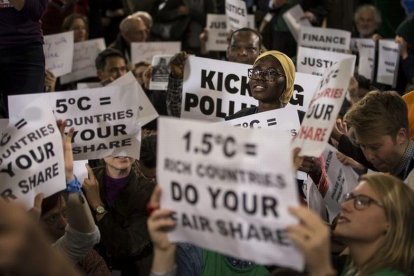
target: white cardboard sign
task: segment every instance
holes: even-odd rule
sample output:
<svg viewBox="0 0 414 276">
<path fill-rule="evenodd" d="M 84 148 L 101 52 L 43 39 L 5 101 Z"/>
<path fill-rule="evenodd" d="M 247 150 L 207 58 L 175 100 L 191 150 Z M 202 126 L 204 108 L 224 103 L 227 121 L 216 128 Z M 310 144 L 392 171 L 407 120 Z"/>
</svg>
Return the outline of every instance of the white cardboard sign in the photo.
<svg viewBox="0 0 414 276">
<path fill-rule="evenodd" d="M 46 197 L 64 189 L 66 185 L 62 143 L 62 139 L 51 109 L 46 106 L 42 106 L 41 101 L 39 100 L 31 103 L 20 111 L 20 116 L 10 120 L 8 127 L 0 129 L 0 176 L 1 180 L 0 189 L 0 197 L 7 201 L 21 201 L 28 209 L 33 207 L 35 195 L 42 192 Z"/>
<path fill-rule="evenodd" d="M 208 38 L 206 44 L 206 50 L 211 51 L 226 51 L 228 46 L 227 37 L 227 31 L 226 16 L 219 14 L 207 14 L 207 18 Z"/>
<path fill-rule="evenodd" d="M 379 51 L 378 66 L 377 77 L 376 81 L 379 83 L 388 84 L 395 88 L 398 75 L 398 66 L 400 54 L 399 53 L 399 45 L 391 40 L 379 40 Z"/>
<path fill-rule="evenodd" d="M 248 27 L 248 20 L 249 22 L 246 4 L 244 1 L 240 0 L 226 0 L 225 3 L 225 11 L 227 19 L 227 31 L 236 30 L 244 27 Z"/>
<path fill-rule="evenodd" d="M 181 42 L 132 42 L 131 45 L 131 53 L 132 65 L 142 61 L 146 62 L 151 63 L 154 55 L 164 55 L 169 54 L 173 55 L 181 51 Z"/>
<path fill-rule="evenodd" d="M 313 96 L 316 91 L 321 80 L 320 76 L 297 72 L 295 75 L 294 87 L 294 91 L 292 97 L 289 102 L 287 106 L 293 106 L 298 110 L 306 112 L 308 109 L 311 100 Z"/>
<path fill-rule="evenodd" d="M 297 71 L 299 72 L 321 76 L 335 63 L 341 60 L 351 58 L 355 60 L 357 58 L 353 55 L 338 53 L 304 47 L 298 47 L 297 66 Z"/>
<path fill-rule="evenodd" d="M 287 107 L 264 112 L 262 112 L 247 116 L 227 121 L 222 122 L 221 124 L 225 124 L 243 128 L 270 128 L 282 131 L 287 131 L 293 136 L 297 135 L 299 131 L 300 125 L 297 109 L 294 107 Z"/>
<path fill-rule="evenodd" d="M 358 74 L 363 76 L 368 79 L 372 81 L 373 79 L 374 72 L 375 54 L 375 41 L 371 39 L 353 39 L 353 43 L 355 43 L 356 49 L 359 53 Z"/>
<path fill-rule="evenodd" d="M 325 73 L 317 91 L 314 95 L 312 99 L 309 107 L 301 126 L 300 131 L 293 143 L 293 148 L 297 147 L 301 148 L 300 156 L 308 156 L 319 157 L 324 150 L 329 139 L 333 127 L 345 96 L 352 73 L 355 61 L 355 59 L 345 59 L 336 63 Z"/>
<path fill-rule="evenodd" d="M 97 76 L 97 71 L 95 65 L 95 60 L 99 53 L 104 50 L 106 46 L 103 38 L 99 38 L 97 39 L 89 40 L 81 42 L 75 43 L 74 46 L 73 64 L 71 73 L 61 76 L 60 80 L 62 84 L 77 81 L 85 78 Z"/>
<path fill-rule="evenodd" d="M 287 237 L 285 227 L 298 222 L 288 213 L 288 206 L 298 206 L 297 186 L 295 182 L 290 143 L 291 137 L 289 133 L 266 129 L 259 130 L 235 128 L 217 124 L 212 128 L 212 124 L 162 117 L 159 122 L 157 177 L 162 189 L 161 206 L 174 211 L 173 217 L 177 222 L 177 226 L 169 235 L 171 242 L 189 242 L 201 247 L 239 258 L 256 262 L 260 264 L 276 264 L 302 270 L 304 263 L 302 255 Z M 232 231 L 231 228 L 239 228 L 241 231 Z M 275 165 L 276 154 L 279 162 Z"/>
<path fill-rule="evenodd" d="M 298 41 L 298 45 L 301 46 L 329 51 L 340 52 L 344 52 L 350 49 L 351 33 L 347 31 L 336 29 L 325 28 L 315 27 L 301 26 Z"/>
<path fill-rule="evenodd" d="M 173 55 L 155 55 L 152 60 L 152 73 L 150 81 L 149 89 L 152 90 L 167 90 L 168 86 L 168 82 L 170 71 L 169 63 Z"/>
<path fill-rule="evenodd" d="M 184 74 L 183 91 L 181 117 L 202 120 L 217 121 L 221 121 L 226 117 L 235 113 L 244 108 L 257 105 L 257 100 L 250 96 L 251 92 L 248 83 L 247 70 L 252 67 L 249 65 L 203 58 L 193 56 L 189 56 L 184 69 Z"/>
<path fill-rule="evenodd" d="M 304 18 L 304 13 L 302 7 L 298 4 L 297 4 L 283 14 L 283 18 L 285 22 L 296 41 L 298 40 L 299 32 L 300 34 L 300 29 L 302 26 L 306 26 L 310 27 L 312 25 L 311 24 L 308 19 Z"/>
<path fill-rule="evenodd" d="M 110 155 L 121 156 L 128 156 L 139 159 L 140 145 L 140 141 L 136 137 L 140 130 L 138 106 L 138 85 L 136 82 L 121 86 L 110 86 L 93 89 L 68 91 L 56 93 L 49 93 L 29 94 L 9 96 L 9 102 L 10 118 L 15 118 L 27 104 L 38 98 L 42 99 L 42 106 L 47 106 L 53 109 L 56 119 L 60 119 L 67 120 L 68 127 L 74 127 L 75 130 L 73 138 L 73 152 L 75 160 L 94 159 L 102 158 Z"/>
<path fill-rule="evenodd" d="M 72 66 L 74 50 L 74 44 L 73 31 L 69 31 L 71 32 L 66 32 L 52 35 L 48 35 L 44 36 L 44 44 L 43 46 L 45 58 L 45 65 L 46 69 L 52 72 L 56 78 L 69 73 L 72 71 Z"/>
</svg>

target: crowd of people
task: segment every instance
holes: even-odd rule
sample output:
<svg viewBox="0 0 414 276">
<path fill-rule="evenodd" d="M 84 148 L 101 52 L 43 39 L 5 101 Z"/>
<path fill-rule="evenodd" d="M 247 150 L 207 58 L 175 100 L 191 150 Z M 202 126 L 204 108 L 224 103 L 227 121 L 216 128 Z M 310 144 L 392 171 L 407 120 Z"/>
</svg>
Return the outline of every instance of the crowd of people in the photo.
<svg viewBox="0 0 414 276">
<path fill-rule="evenodd" d="M 248 76 L 251 95 L 258 102 L 257 106 L 245 108 L 224 118 L 231 120 L 267 111 L 285 109 L 292 97 L 295 85 L 297 44 L 282 15 L 296 4 L 301 4 L 306 19 L 315 27 L 334 28 L 351 32 L 353 38 L 365 38 L 374 40 L 391 39 L 399 45 L 399 61 L 396 85 L 385 85 L 356 74 L 349 81 L 347 94 L 329 141 L 338 151 L 338 158 L 360 176 L 358 185 L 343 197 L 339 213 L 330 225 L 322 215 L 307 207 L 312 205 L 303 190 L 303 181 L 297 180 L 301 206 L 291 206 L 289 211 L 299 222 L 287 227 L 288 236 L 304 256 L 306 267 L 302 272 L 281 267 L 267 266 L 229 256 L 187 243 L 171 243 L 167 234 L 177 225 L 170 209 L 160 208 L 162 190 L 157 184 L 157 119 L 143 126 L 139 160 L 125 156 L 108 156 L 100 160 L 89 160 L 87 179 L 79 179 L 74 175 L 72 145 L 74 130 L 61 120 L 56 121 L 62 137 L 66 189 L 45 199 L 41 193 L 36 196 L 32 209 L 27 212 L 20 205 L 0 200 L 0 275 L 151 275 L 156 276 L 191 275 L 414 275 L 414 117 L 413 91 L 414 79 L 414 23 L 412 1 L 348 0 L 313 1 L 301 0 L 245 0 L 248 11 L 254 15 L 254 27 L 232 30 L 228 35 L 226 51 L 207 51 L 208 31 L 206 24 L 207 14 L 225 14 L 226 0 L 113 0 L 109 1 L 75 0 L 0 0 L 0 118 L 9 118 L 8 96 L 43 92 L 52 93 L 75 90 L 79 82 L 93 82 L 105 87 L 131 71 L 159 115 L 181 117 L 184 77 L 191 68 L 185 66 L 191 55 L 249 65 Z M 44 36 L 73 30 L 74 44 L 96 38 L 104 38 L 108 47 L 95 58 L 96 76 L 65 84 L 45 67 L 45 58 L 42 44 Z M 146 61 L 132 62 L 131 44 L 137 42 L 158 42 L 181 41 L 182 51 L 175 53 L 168 63 L 168 85 L 165 91 L 149 89 L 152 75 L 157 69 Z M 295 169 L 309 175 L 320 191 L 326 188 L 327 177 L 322 159 L 300 156 L 300 149 L 292 149 Z M 306 112 L 297 110 L 299 121 L 303 121 Z"/>
</svg>

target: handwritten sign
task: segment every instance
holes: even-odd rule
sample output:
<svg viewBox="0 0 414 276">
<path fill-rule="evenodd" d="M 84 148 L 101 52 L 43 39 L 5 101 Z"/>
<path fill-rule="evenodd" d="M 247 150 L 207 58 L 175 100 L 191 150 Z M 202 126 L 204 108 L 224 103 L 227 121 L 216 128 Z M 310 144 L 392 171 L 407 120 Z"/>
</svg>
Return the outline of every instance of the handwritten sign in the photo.
<svg viewBox="0 0 414 276">
<path fill-rule="evenodd" d="M 184 69 L 184 75 L 181 117 L 201 120 L 218 121 L 222 121 L 226 117 L 235 113 L 244 108 L 257 105 L 257 101 L 252 97 L 248 83 L 247 71 L 251 66 L 249 65 L 189 56 Z"/>
<path fill-rule="evenodd" d="M 152 90 L 167 90 L 168 86 L 168 81 L 170 72 L 169 65 L 170 59 L 174 56 L 170 55 L 156 55 L 153 57 L 152 64 L 152 73 L 150 81 L 149 89 Z"/>
<path fill-rule="evenodd" d="M 131 49 L 132 63 L 135 64 L 142 61 L 146 62 L 151 63 L 153 56 L 158 55 L 164 55 L 169 54 L 173 55 L 181 51 L 181 42 L 137 42 L 131 44 Z"/>
<path fill-rule="evenodd" d="M 293 7 L 287 11 L 283 14 L 283 18 L 285 22 L 296 41 L 298 40 L 298 38 L 300 31 L 301 26 L 311 26 L 311 24 L 308 19 L 304 17 L 304 13 L 303 10 L 299 4 Z"/>
<path fill-rule="evenodd" d="M 73 152 L 75 160 L 94 159 L 102 158 L 110 155 L 119 156 L 127 156 L 139 159 L 140 145 L 140 141 L 136 139 L 137 134 L 140 130 L 139 122 L 138 103 L 138 85 L 136 82 L 121 86 L 110 86 L 93 89 L 68 91 L 56 93 L 45 93 L 21 95 L 9 96 L 9 108 L 14 111 L 10 113 L 11 118 L 16 117 L 26 104 L 38 98 L 42 99 L 42 106 L 47 106 L 53 109 L 56 119 L 62 119 L 67 121 L 68 127 L 74 127 L 75 131 L 73 137 Z"/>
<path fill-rule="evenodd" d="M 345 96 L 352 73 L 355 61 L 354 59 L 345 59 L 336 63 L 325 73 L 317 91 L 312 98 L 309 108 L 302 123 L 299 134 L 294 141 L 293 146 L 301 148 L 301 156 L 308 156 L 319 157 L 325 148 Z"/>
<path fill-rule="evenodd" d="M 2 180 L 0 186 L 0 195 L 3 200 L 10 201 L 20 201 L 28 208 L 33 207 L 34 201 L 34 197 L 39 193 L 43 193 L 46 197 L 66 188 L 63 156 L 62 139 L 54 118 L 52 111 L 47 106 L 43 106 L 40 100 L 32 102 L 20 111 L 20 116 L 10 120 L 8 127 L 0 131 L 0 176 Z"/>
<path fill-rule="evenodd" d="M 9 0 L 0 0 L 0 9 L 3 8 L 10 8 L 14 7 L 10 4 Z"/>
<path fill-rule="evenodd" d="M 335 63 L 341 60 L 350 58 L 355 60 L 356 56 L 347 54 L 337 53 L 321 50 L 304 47 L 298 47 L 297 67 L 297 71 L 299 72 L 321 76 Z"/>
<path fill-rule="evenodd" d="M 351 33 L 347 31 L 336 29 L 325 28 L 313 27 L 301 26 L 298 41 L 298 45 L 301 46 L 323 50 L 327 51 L 342 52 L 348 51 L 350 49 Z"/>
<path fill-rule="evenodd" d="M 98 76 L 97 75 L 95 64 L 95 60 L 99 53 L 106 48 L 104 40 L 101 37 L 100 39 L 96 39 L 80 42 L 74 44 L 74 50 L 72 71 L 71 73 L 61 76 L 60 81 L 63 84 L 80 80 L 85 78 Z"/>
<path fill-rule="evenodd" d="M 57 34 L 44 36 L 44 44 L 43 46 L 45 58 L 45 63 L 46 69 L 52 72 L 56 78 L 69 73 L 72 71 L 72 66 L 74 50 L 74 44 L 73 31 L 69 31 L 71 32 L 66 32 Z"/>
<path fill-rule="evenodd" d="M 378 44 L 379 49 L 378 68 L 376 81 L 381 83 L 390 85 L 395 88 L 398 75 L 399 52 L 399 45 L 391 40 L 379 40 L 379 46 Z"/>
<path fill-rule="evenodd" d="M 247 129 L 235 128 L 217 124 L 212 128 L 212 124 L 162 117 L 159 122 L 157 177 L 163 191 L 160 206 L 174 211 L 173 217 L 178 224 L 169 235 L 171 242 L 189 242 L 201 247 L 228 255 L 262 264 L 276 264 L 303 270 L 304 259 L 286 235 L 286 226 L 297 222 L 288 212 L 287 207 L 298 205 L 297 186 L 294 179 L 294 173 L 290 146 L 291 134 L 268 129 Z M 275 155 L 279 162 L 275 165 Z"/>
</svg>

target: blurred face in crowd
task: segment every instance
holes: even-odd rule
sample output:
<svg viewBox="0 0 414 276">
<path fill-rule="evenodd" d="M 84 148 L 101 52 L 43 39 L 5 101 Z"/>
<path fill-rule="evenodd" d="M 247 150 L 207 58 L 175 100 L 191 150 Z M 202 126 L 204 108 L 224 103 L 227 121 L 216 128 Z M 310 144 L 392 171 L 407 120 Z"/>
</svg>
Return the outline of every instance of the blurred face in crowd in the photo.
<svg viewBox="0 0 414 276">
<path fill-rule="evenodd" d="M 249 73 L 249 77 L 250 79 L 249 84 L 253 97 L 260 102 L 264 103 L 275 104 L 280 104 L 280 98 L 284 91 L 286 85 L 285 82 L 284 70 L 281 64 L 277 59 L 272 56 L 264 56 L 257 61 L 254 65 L 252 69 Z"/>
<path fill-rule="evenodd" d="M 398 166 L 405 151 L 407 143 L 407 133 L 405 129 L 401 128 L 396 137 L 389 135 L 368 135 L 364 133 L 358 133 L 355 131 L 356 142 L 360 147 L 364 155 L 369 162 L 371 162 L 376 169 L 381 172 L 393 172 Z"/>
<path fill-rule="evenodd" d="M 125 41 L 129 44 L 133 42 L 144 42 L 147 40 L 148 36 L 148 30 L 145 23 L 144 22 L 141 18 L 135 17 L 128 17 L 122 22 L 120 28 L 121 34 Z"/>
<path fill-rule="evenodd" d="M 261 50 L 260 39 L 255 33 L 248 31 L 239 31 L 232 36 L 230 43 L 227 49 L 227 57 L 228 61 L 241 63 L 248 64 L 253 64 L 255 60 L 259 55 Z"/>
<path fill-rule="evenodd" d="M 119 78 L 127 73 L 127 66 L 124 59 L 118 56 L 111 56 L 106 58 L 105 66 L 102 70 L 100 69 L 97 70 L 98 76 L 101 81 L 109 79 L 113 79 L 114 80 Z"/>
<path fill-rule="evenodd" d="M 341 204 L 341 210 L 334 233 L 348 242 L 360 242 L 367 243 L 376 242 L 384 238 L 389 226 L 387 218 L 379 196 L 369 185 L 366 181 L 361 181 L 359 185 L 353 190 L 350 197 Z"/>
<path fill-rule="evenodd" d="M 87 26 L 85 22 L 80 18 L 76 18 L 73 22 L 70 29 L 74 31 L 74 42 L 80 42 L 84 41 L 88 39 L 88 35 Z"/>
<path fill-rule="evenodd" d="M 54 241 L 58 240 L 59 238 L 63 236 L 65 232 L 65 228 L 67 224 L 66 215 L 66 204 L 64 199 L 60 195 L 58 202 L 54 207 L 44 214 L 41 218 L 44 223 L 46 232 Z"/>
<path fill-rule="evenodd" d="M 374 34 L 378 26 L 375 18 L 375 14 L 374 11 L 370 10 L 362 10 L 359 14 L 355 23 L 358 31 L 359 32 L 361 36 L 368 37 Z"/>
<path fill-rule="evenodd" d="M 111 177 L 116 178 L 119 176 L 126 176 L 130 173 L 134 159 L 129 157 L 121 156 L 108 156 L 110 157 L 105 157 L 104 160 L 106 164 L 106 168 L 107 174 Z"/>
</svg>

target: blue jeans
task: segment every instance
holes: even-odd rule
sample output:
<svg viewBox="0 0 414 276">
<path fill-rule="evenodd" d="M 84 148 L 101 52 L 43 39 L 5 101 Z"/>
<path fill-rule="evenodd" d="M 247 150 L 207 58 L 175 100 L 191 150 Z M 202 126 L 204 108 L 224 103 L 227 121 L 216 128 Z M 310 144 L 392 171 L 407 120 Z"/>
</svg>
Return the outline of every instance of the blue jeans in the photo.
<svg viewBox="0 0 414 276">
<path fill-rule="evenodd" d="M 0 105 L 3 105 L 2 115 L 8 118 L 8 105 L 7 96 L 12 95 L 34 93 L 44 92 L 45 68 L 45 61 L 43 47 L 39 42 L 35 44 L 17 46 L 12 48 L 0 49 L 0 89 L 1 101 Z"/>
</svg>

